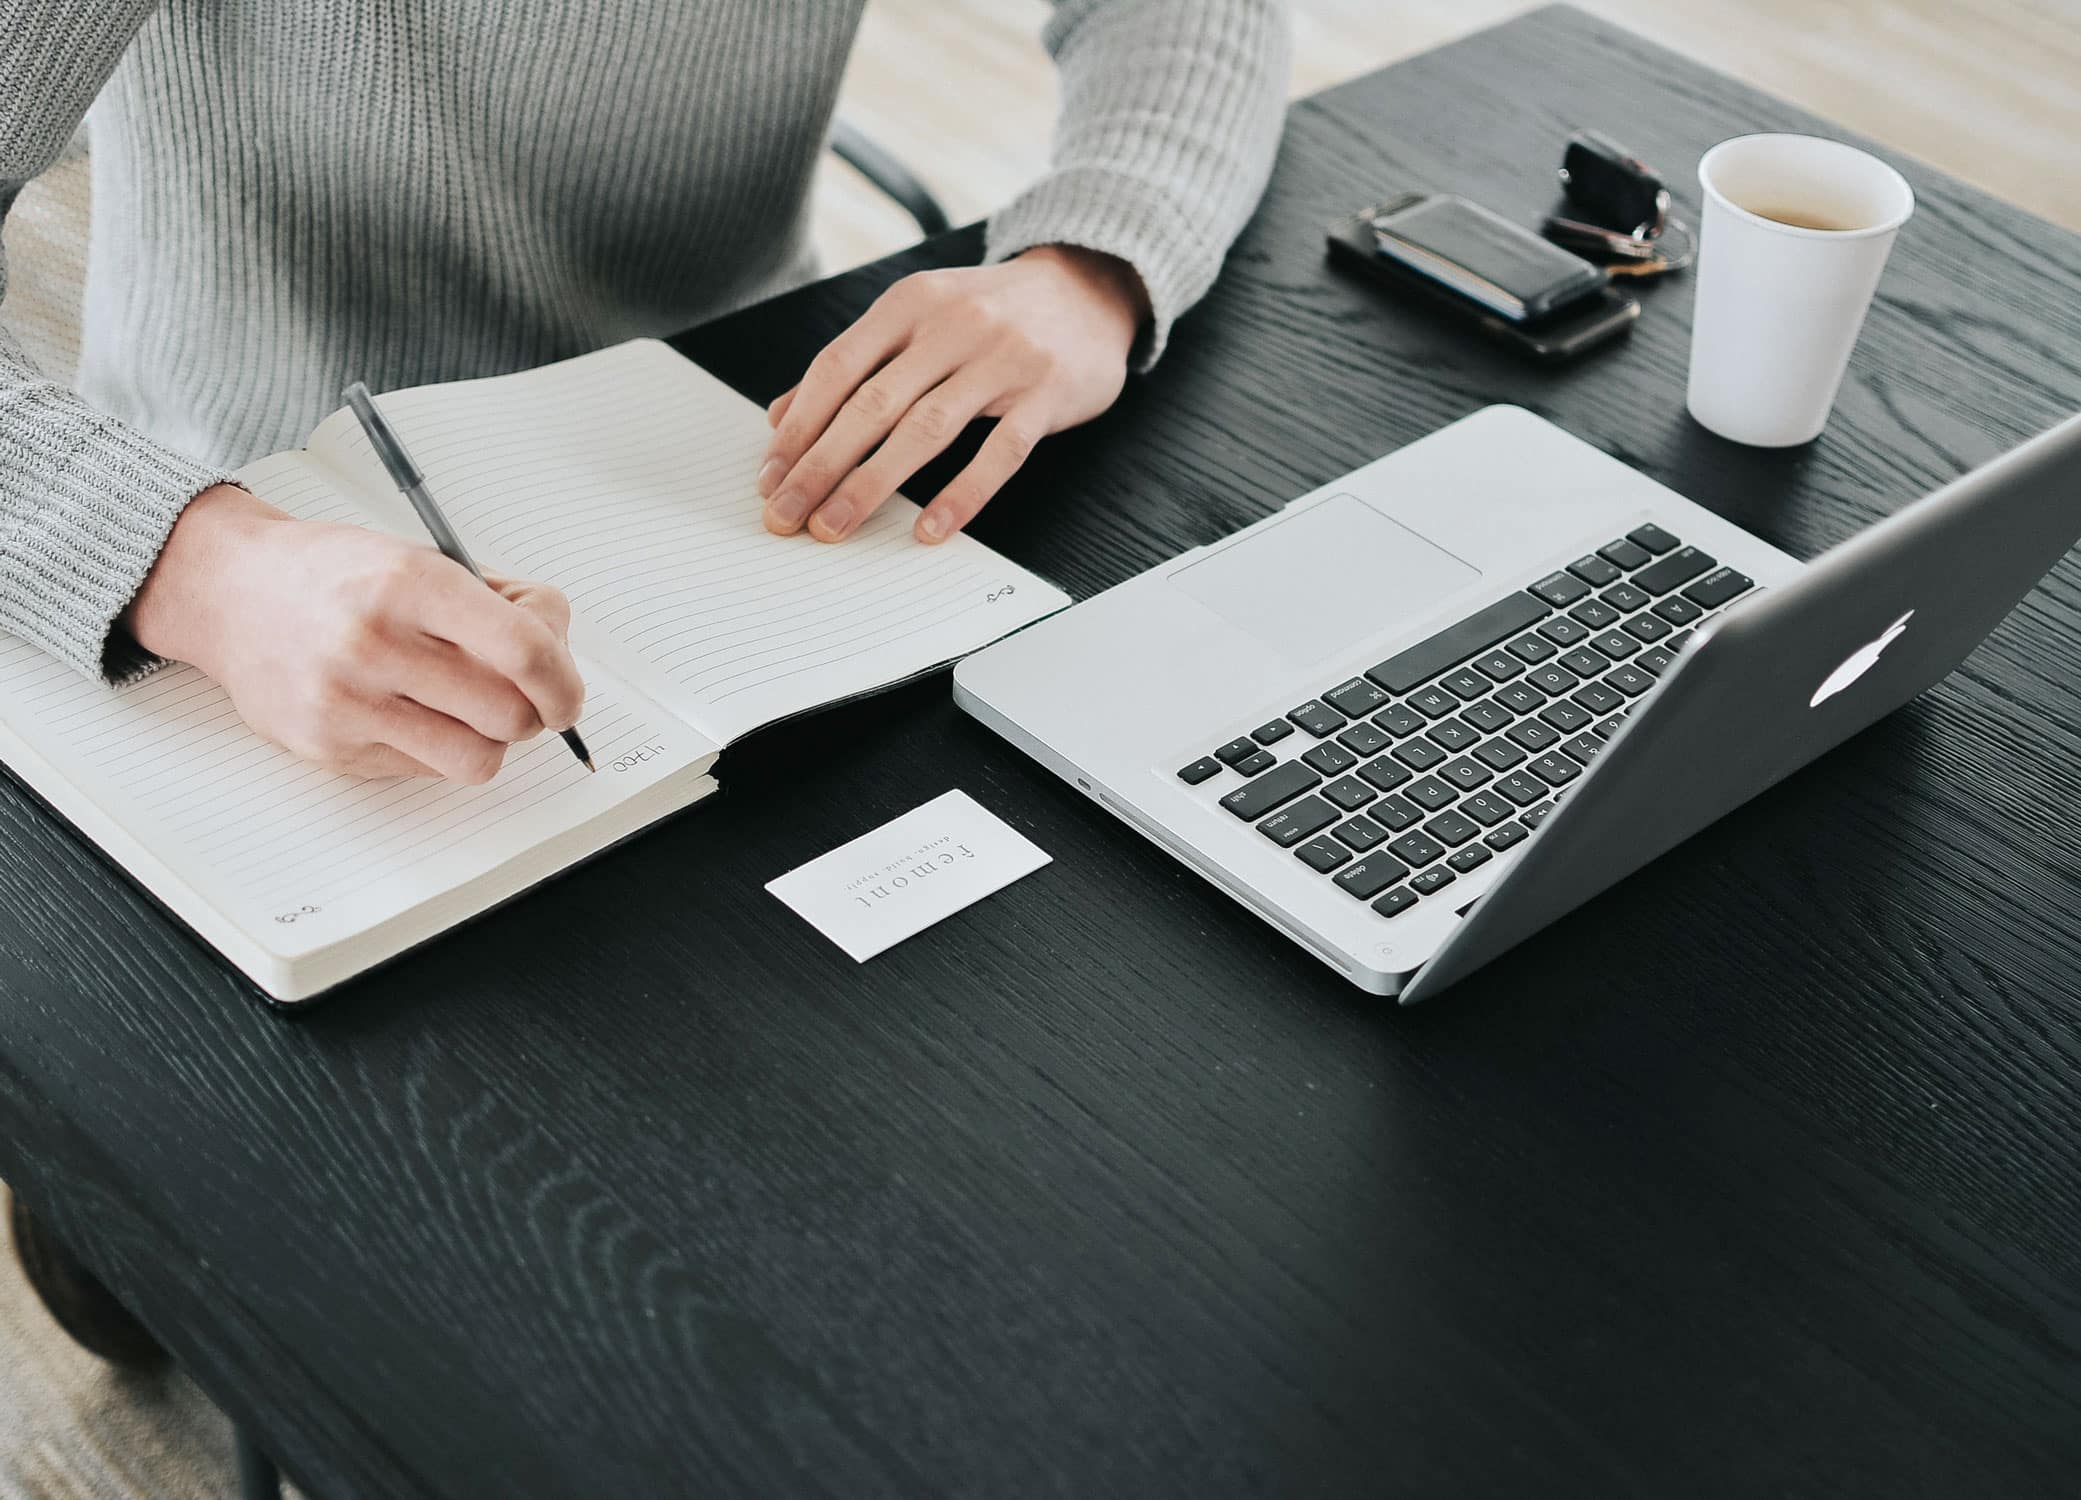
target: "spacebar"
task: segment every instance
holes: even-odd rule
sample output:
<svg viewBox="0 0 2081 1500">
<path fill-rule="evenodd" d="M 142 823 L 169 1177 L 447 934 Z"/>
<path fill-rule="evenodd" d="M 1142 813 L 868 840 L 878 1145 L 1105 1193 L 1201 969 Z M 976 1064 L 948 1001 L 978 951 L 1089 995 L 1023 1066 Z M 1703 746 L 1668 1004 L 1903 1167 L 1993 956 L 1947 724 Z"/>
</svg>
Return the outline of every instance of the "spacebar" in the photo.
<svg viewBox="0 0 2081 1500">
<path fill-rule="evenodd" d="M 1369 669 L 1365 675 L 1385 690 L 1396 693 L 1408 691 L 1453 666 L 1483 652 L 1548 615 L 1551 610 L 1530 593 L 1515 593 Z"/>
</svg>

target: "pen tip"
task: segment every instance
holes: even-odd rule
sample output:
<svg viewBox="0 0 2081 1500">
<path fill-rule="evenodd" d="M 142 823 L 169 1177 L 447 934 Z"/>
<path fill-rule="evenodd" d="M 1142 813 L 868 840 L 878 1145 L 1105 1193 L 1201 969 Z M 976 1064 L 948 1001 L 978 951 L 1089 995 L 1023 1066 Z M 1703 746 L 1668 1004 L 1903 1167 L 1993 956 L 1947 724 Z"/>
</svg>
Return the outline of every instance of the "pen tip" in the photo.
<svg viewBox="0 0 2081 1500">
<path fill-rule="evenodd" d="M 588 756 L 583 758 L 582 762 L 588 771 L 596 774 L 597 770 L 596 766 L 591 758 Z"/>
</svg>

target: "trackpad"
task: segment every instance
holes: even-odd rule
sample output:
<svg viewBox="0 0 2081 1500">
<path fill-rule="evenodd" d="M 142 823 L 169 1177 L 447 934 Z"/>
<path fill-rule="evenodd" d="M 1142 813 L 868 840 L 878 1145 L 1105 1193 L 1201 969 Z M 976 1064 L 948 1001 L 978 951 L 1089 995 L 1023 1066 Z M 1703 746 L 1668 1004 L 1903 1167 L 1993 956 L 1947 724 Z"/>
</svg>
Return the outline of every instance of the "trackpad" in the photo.
<svg viewBox="0 0 2081 1500">
<path fill-rule="evenodd" d="M 1313 662 L 1401 620 L 1415 617 L 1480 577 L 1479 570 L 1352 496 L 1339 494 L 1170 575 L 1172 583 L 1198 602 L 1290 659 Z"/>
</svg>

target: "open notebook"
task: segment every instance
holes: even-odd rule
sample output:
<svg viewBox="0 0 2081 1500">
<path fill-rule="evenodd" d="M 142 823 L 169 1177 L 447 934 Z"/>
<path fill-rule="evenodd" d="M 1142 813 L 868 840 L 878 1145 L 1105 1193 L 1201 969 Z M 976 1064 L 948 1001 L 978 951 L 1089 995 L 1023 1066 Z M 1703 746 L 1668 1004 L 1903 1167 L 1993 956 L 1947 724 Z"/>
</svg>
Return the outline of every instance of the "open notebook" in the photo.
<svg viewBox="0 0 2081 1500">
<path fill-rule="evenodd" d="M 301 763 L 247 730 L 215 683 L 190 667 L 169 668 L 117 691 L 87 680 L 20 640 L 0 636 L 0 759 L 277 1001 L 302 1001 L 504 900 L 715 789 L 709 771 L 722 747 L 757 726 L 938 667 L 1068 603 L 1067 596 L 964 535 L 932 548 L 911 540 L 916 506 L 895 498 L 841 546 L 767 534 L 752 480 L 770 434 L 760 409 L 660 343 L 640 340 L 521 374 L 385 394 L 382 405 L 474 556 L 487 568 L 556 583 L 573 601 L 572 644 L 590 691 L 581 726 L 600 772 L 589 775 L 553 734 L 518 747 L 487 786 L 342 777 Z M 321 423 L 304 451 L 267 457 L 238 472 L 246 487 L 293 514 L 379 526 L 423 542 L 426 534 L 375 458 L 350 412 Z"/>
</svg>

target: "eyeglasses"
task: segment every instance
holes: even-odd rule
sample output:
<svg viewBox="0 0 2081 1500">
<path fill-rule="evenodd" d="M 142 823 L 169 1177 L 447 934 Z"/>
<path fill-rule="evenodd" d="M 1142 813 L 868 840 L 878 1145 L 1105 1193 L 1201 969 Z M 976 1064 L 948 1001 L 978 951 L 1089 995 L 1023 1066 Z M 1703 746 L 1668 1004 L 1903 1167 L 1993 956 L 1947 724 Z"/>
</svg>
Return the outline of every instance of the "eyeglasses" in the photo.
<svg viewBox="0 0 2081 1500">
<path fill-rule="evenodd" d="M 1547 237 L 1577 253 L 1606 264 L 1611 274 L 1650 277 L 1678 270 L 1690 264 L 1695 250 L 1688 226 L 1669 218 L 1670 195 L 1655 172 L 1626 149 L 1598 132 L 1580 129 L 1569 138 L 1558 175 L 1564 194 L 1576 214 L 1549 216 L 1543 228 Z"/>
</svg>

